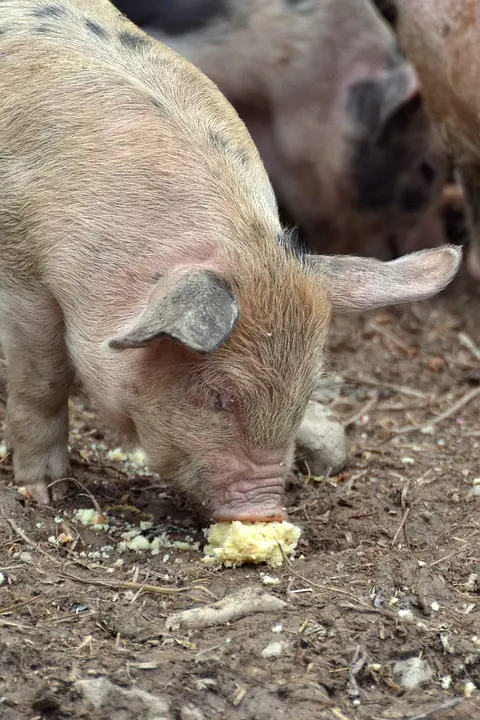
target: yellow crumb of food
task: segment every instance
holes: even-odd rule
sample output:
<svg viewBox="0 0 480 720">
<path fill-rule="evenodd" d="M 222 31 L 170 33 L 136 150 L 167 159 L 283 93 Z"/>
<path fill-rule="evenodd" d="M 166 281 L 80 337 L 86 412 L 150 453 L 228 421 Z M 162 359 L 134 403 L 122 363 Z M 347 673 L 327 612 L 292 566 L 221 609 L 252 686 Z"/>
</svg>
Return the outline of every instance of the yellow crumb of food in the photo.
<svg viewBox="0 0 480 720">
<path fill-rule="evenodd" d="M 104 515 L 99 513 L 93 509 L 80 509 L 75 512 L 74 518 L 78 520 L 85 526 L 92 526 L 97 529 L 107 529 L 108 527 L 107 519 Z"/>
<path fill-rule="evenodd" d="M 300 528 L 288 522 L 263 522 L 249 523 L 238 521 L 222 522 L 214 524 L 204 531 L 208 542 L 204 549 L 203 563 L 214 565 L 224 565 L 228 567 L 235 567 L 244 563 L 260 563 L 264 562 L 273 567 L 282 565 L 283 558 L 279 544 L 286 556 L 290 556 L 296 547 L 301 534 Z"/>
<path fill-rule="evenodd" d="M 116 463 L 123 463 L 127 462 L 139 468 L 146 466 L 146 456 L 140 448 L 130 451 L 125 451 L 120 447 L 107 451 L 107 459 Z"/>
<path fill-rule="evenodd" d="M 62 532 L 58 537 L 58 542 L 63 545 L 69 544 L 69 543 L 73 542 L 73 537 L 68 533 L 66 533 Z"/>
<path fill-rule="evenodd" d="M 111 461 L 118 462 L 125 462 L 128 458 L 127 453 L 119 447 L 107 451 L 107 459 Z"/>
</svg>

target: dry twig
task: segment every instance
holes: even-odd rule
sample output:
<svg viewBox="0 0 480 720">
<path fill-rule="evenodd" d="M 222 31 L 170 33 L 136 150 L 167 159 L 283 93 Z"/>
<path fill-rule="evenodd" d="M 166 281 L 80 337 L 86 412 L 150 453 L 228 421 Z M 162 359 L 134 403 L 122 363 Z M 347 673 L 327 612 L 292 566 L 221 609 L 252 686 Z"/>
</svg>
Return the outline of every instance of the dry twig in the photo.
<svg viewBox="0 0 480 720">
<path fill-rule="evenodd" d="M 459 341 L 461 345 L 467 348 L 472 354 L 476 360 L 480 362 L 480 349 L 469 336 L 465 333 L 461 332 L 458 336 Z"/>
<path fill-rule="evenodd" d="M 461 698 L 456 698 L 448 701 L 443 704 L 443 705 L 435 707 L 420 714 L 408 718 L 408 720 L 437 720 L 438 714 L 455 707 L 460 704 L 464 700 Z"/>
<path fill-rule="evenodd" d="M 439 415 L 426 422 L 421 426 L 410 425 L 393 431 L 395 436 L 406 434 L 413 431 L 418 431 L 423 432 L 449 418 L 474 399 L 480 395 L 480 386 L 468 392 L 458 400 L 449 408 Z"/>
<path fill-rule="evenodd" d="M 409 547 L 408 539 L 406 533 L 406 521 L 409 515 L 411 507 L 407 503 L 407 498 L 410 482 L 408 479 L 402 490 L 401 499 L 401 505 L 403 512 L 402 520 L 392 541 L 392 546 L 394 546 L 396 542 L 401 531 L 403 530 L 404 538 L 406 546 Z"/>
<path fill-rule="evenodd" d="M 346 428 L 353 424 L 361 417 L 374 407 L 374 406 L 378 401 L 378 392 L 373 397 L 368 400 L 363 407 L 352 416 L 343 421 L 343 426 Z"/>
<path fill-rule="evenodd" d="M 90 585 L 94 585 L 116 590 L 121 589 L 127 589 L 151 593 L 153 594 L 174 595 L 181 593 L 191 592 L 195 590 L 200 590 L 211 596 L 213 595 L 207 589 L 201 586 L 188 586 L 180 588 L 167 587 L 163 586 L 151 585 L 130 581 L 106 581 L 96 578 L 85 579 L 69 573 L 62 573 L 60 577 L 84 584 Z"/>
<path fill-rule="evenodd" d="M 14 521 L 6 516 L 3 510 L 0 507 L 0 512 L 6 521 L 10 526 L 15 533 L 27 544 L 31 547 L 36 549 L 39 552 L 46 557 L 53 563 L 57 565 L 62 564 L 58 560 L 49 553 L 42 549 L 39 544 L 34 542 L 26 535 L 22 529 L 18 527 Z"/>
<path fill-rule="evenodd" d="M 394 391 L 395 392 L 408 396 L 423 399 L 430 397 L 423 392 L 411 387 L 392 383 L 383 382 L 370 378 L 359 378 L 358 381 L 353 380 L 350 384 L 367 385 Z"/>
<path fill-rule="evenodd" d="M 246 587 L 219 600 L 212 604 L 201 607 L 197 607 L 174 613 L 166 619 L 165 627 L 170 630 L 175 630 L 181 627 L 196 629 L 226 624 L 255 613 L 272 612 L 284 609 L 288 605 L 285 601 L 269 593 L 258 587 Z"/>
<path fill-rule="evenodd" d="M 90 499 L 95 510 L 100 514 L 102 514 L 102 511 L 97 501 L 90 491 L 77 479 L 72 477 L 67 477 L 56 480 L 52 482 L 48 485 L 49 488 L 57 483 L 64 482 L 70 482 L 74 484 L 81 489 L 86 496 Z"/>
<path fill-rule="evenodd" d="M 370 328 L 380 335 L 384 337 L 391 342 L 405 353 L 408 358 L 410 355 L 410 348 L 399 338 L 392 332 L 383 326 L 372 321 L 368 324 Z"/>
<path fill-rule="evenodd" d="M 279 547 L 282 554 L 285 565 L 292 574 L 304 583 L 318 590 L 330 592 L 342 595 L 347 597 L 354 601 L 358 609 L 362 609 L 363 611 L 384 616 L 397 621 L 399 619 L 391 612 L 382 608 L 376 608 L 367 604 L 349 592 L 337 587 L 316 583 L 304 577 L 294 569 L 290 561 L 285 554 L 279 542 Z M 353 604 L 350 609 L 353 609 Z"/>
</svg>

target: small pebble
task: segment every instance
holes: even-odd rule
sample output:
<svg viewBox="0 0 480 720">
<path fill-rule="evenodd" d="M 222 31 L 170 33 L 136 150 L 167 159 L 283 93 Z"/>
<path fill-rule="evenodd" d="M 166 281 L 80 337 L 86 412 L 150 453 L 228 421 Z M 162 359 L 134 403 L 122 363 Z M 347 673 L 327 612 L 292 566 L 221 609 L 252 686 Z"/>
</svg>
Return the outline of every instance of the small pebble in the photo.
<svg viewBox="0 0 480 720">
<path fill-rule="evenodd" d="M 261 652 L 261 656 L 264 658 L 273 658 L 280 657 L 283 653 L 288 645 L 287 641 L 276 641 L 268 644 Z"/>
<path fill-rule="evenodd" d="M 432 669 L 426 661 L 418 657 L 413 657 L 404 661 L 400 661 L 395 664 L 393 668 L 393 675 L 398 676 L 399 684 L 407 690 L 413 690 L 428 682 L 432 679 L 433 673 Z"/>
</svg>

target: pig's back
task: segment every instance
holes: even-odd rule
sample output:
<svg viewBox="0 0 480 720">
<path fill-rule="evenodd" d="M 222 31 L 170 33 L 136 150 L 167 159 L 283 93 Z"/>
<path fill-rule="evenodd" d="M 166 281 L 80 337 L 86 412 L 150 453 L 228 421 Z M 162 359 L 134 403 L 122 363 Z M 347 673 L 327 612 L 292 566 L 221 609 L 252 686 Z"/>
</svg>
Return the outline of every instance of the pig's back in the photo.
<svg viewBox="0 0 480 720">
<path fill-rule="evenodd" d="M 220 240 L 233 243 L 241 234 L 251 237 L 251 227 L 277 229 L 278 219 L 274 195 L 259 156 L 242 122 L 211 81 L 168 48 L 148 38 L 103 0 L 48 4 L 34 0 L 30 2 L 0 2 L 0 225 L 0 272 L 4 277 L 12 266 L 29 279 L 39 277 L 49 283 L 67 306 L 79 291 L 89 294 L 105 281 L 116 287 L 135 287 L 141 296 L 143 283 L 179 260 L 195 260 L 217 253 Z"/>
<path fill-rule="evenodd" d="M 478 76 L 480 65 L 477 60 L 480 35 L 480 7 L 478 2 L 457 2 L 453 0 L 405 0 L 399 6 L 399 36 L 403 47 L 422 81 L 422 92 L 426 98 L 443 138 L 458 157 L 468 159 L 472 154 L 478 156 L 478 141 L 480 109 L 480 95 L 478 91 Z"/>
</svg>

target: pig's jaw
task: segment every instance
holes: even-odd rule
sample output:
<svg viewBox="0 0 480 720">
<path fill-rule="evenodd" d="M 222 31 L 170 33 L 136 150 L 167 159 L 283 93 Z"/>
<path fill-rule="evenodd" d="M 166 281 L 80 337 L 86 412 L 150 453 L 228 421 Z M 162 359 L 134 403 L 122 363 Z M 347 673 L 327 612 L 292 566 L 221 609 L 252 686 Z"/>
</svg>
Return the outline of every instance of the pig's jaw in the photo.
<svg viewBox="0 0 480 720">
<path fill-rule="evenodd" d="M 210 498 L 208 513 L 211 519 L 217 522 L 230 522 L 236 520 L 247 522 L 269 522 L 287 520 L 287 515 L 283 505 L 284 483 L 284 477 L 257 478 L 236 480 L 220 488 L 216 486 L 214 495 Z"/>
</svg>

